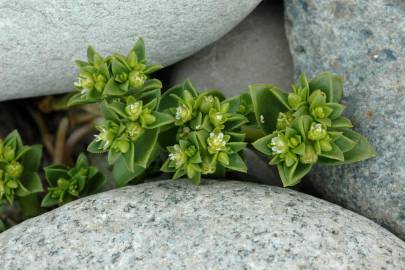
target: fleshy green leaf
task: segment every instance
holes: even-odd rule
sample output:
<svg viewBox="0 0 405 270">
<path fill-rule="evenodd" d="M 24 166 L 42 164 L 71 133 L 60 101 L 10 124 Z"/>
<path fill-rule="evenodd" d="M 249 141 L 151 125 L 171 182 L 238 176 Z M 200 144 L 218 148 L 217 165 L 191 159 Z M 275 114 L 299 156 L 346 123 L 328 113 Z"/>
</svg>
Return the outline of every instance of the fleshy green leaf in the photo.
<svg viewBox="0 0 405 270">
<path fill-rule="evenodd" d="M 52 165 L 45 168 L 44 169 L 46 179 L 49 185 L 53 186 L 57 186 L 57 181 L 62 178 L 64 179 L 68 179 L 70 178 L 67 172 L 68 170 L 68 168 L 66 166 L 62 165 Z"/>
<path fill-rule="evenodd" d="M 134 143 L 135 145 L 135 156 L 134 160 L 135 164 L 144 168 L 147 168 L 153 153 L 155 150 L 156 145 L 159 131 L 158 129 L 146 129 L 144 134 Z"/>
<path fill-rule="evenodd" d="M 332 102 L 339 103 L 343 95 L 343 82 L 342 78 L 333 74 L 329 72 L 324 72 L 319 74 L 309 82 L 310 89 L 311 93 L 316 90 L 322 90 L 327 96 L 327 100 L 328 102 Z"/>
<path fill-rule="evenodd" d="M 274 136 L 270 134 L 271 135 L 267 135 L 259 139 L 252 143 L 253 147 L 260 152 L 268 156 L 270 156 L 272 155 L 272 151 L 271 150 L 268 146 L 271 140 Z"/>
<path fill-rule="evenodd" d="M 247 171 L 247 167 L 244 161 L 240 156 L 241 155 L 234 153 L 236 154 L 233 154 L 229 155 L 229 164 L 225 166 L 226 165 L 222 164 L 227 168 L 232 170 L 241 172 L 246 173 Z"/>
</svg>

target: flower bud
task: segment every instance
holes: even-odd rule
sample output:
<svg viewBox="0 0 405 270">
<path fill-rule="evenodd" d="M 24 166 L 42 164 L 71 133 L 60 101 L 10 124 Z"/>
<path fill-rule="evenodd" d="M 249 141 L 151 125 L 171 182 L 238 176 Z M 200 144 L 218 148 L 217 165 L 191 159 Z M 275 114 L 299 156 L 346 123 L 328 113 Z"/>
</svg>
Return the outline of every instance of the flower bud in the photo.
<svg viewBox="0 0 405 270">
<path fill-rule="evenodd" d="M 24 169 L 22 165 L 18 162 L 16 161 L 12 161 L 10 164 L 6 165 L 5 170 L 8 175 L 14 178 L 19 178 L 22 174 Z"/>
<path fill-rule="evenodd" d="M 201 173 L 205 175 L 210 174 L 211 174 L 215 173 L 216 169 L 216 164 L 215 162 L 211 162 L 208 158 L 205 158 L 202 163 L 201 166 Z"/>
<path fill-rule="evenodd" d="M 332 150 L 332 146 L 328 139 L 323 139 L 319 141 L 319 142 L 322 152 L 328 152 Z"/>
<path fill-rule="evenodd" d="M 3 150 L 3 156 L 6 161 L 12 161 L 14 159 L 15 155 L 15 149 L 11 146 L 7 145 L 9 146 L 5 146 Z"/>
<path fill-rule="evenodd" d="M 80 88 L 86 89 L 90 90 L 93 89 L 94 85 L 93 75 L 89 72 L 83 72 L 79 74 L 78 82 L 74 85 Z"/>
<path fill-rule="evenodd" d="M 195 146 L 194 145 L 190 145 L 192 146 L 186 147 L 188 148 L 184 151 L 187 156 L 190 157 L 194 156 L 196 154 L 197 150 Z"/>
<path fill-rule="evenodd" d="M 220 126 L 226 122 L 226 118 L 224 114 L 220 112 L 211 111 L 209 114 L 209 117 L 212 124 L 216 127 Z"/>
<path fill-rule="evenodd" d="M 290 126 L 290 124 L 294 119 L 294 118 L 291 113 L 292 112 L 288 112 L 284 113 L 280 112 L 278 116 L 277 121 L 276 128 L 279 130 L 283 130 L 288 127 Z"/>
<path fill-rule="evenodd" d="M 131 103 L 126 106 L 125 109 L 126 114 L 127 112 L 128 118 L 132 121 L 136 121 L 140 115 L 142 111 L 142 103 L 141 101 L 137 101 L 132 103 Z"/>
<path fill-rule="evenodd" d="M 295 154 L 290 152 L 289 152 L 285 155 L 284 160 L 285 158 L 285 163 L 287 167 L 290 167 L 295 164 L 298 160 Z"/>
<path fill-rule="evenodd" d="M 143 113 L 141 116 L 141 122 L 144 124 L 148 125 L 152 124 L 156 121 L 156 117 L 153 114 L 149 113 Z"/>
<path fill-rule="evenodd" d="M 316 118 L 322 119 L 327 117 L 327 114 L 324 108 L 322 107 L 316 107 L 311 110 L 311 114 Z"/>
<path fill-rule="evenodd" d="M 289 146 L 292 148 L 294 148 L 298 146 L 299 144 L 300 146 L 301 141 L 301 137 L 299 135 L 295 135 L 289 138 Z"/>
<path fill-rule="evenodd" d="M 203 96 L 202 101 L 200 107 L 200 111 L 204 113 L 208 113 L 211 108 L 213 108 L 214 104 L 215 104 L 214 97 L 210 95 L 206 95 L 208 96 Z"/>
<path fill-rule="evenodd" d="M 229 158 L 228 154 L 224 152 L 220 152 L 218 156 L 218 161 L 225 165 L 229 165 Z"/>
<path fill-rule="evenodd" d="M 114 143 L 113 148 L 119 151 L 124 154 L 128 152 L 129 146 L 129 141 L 124 138 L 120 138 L 122 139 L 117 139 Z"/>
<path fill-rule="evenodd" d="M 63 190 L 67 190 L 69 188 L 70 182 L 68 180 L 61 178 L 57 180 L 57 185 L 59 189 Z"/>
<path fill-rule="evenodd" d="M 18 188 L 18 182 L 14 180 L 9 180 L 8 182 L 7 180 L 6 186 L 9 188 L 14 189 Z"/>
<path fill-rule="evenodd" d="M 295 109 L 296 108 L 297 108 L 302 101 L 301 97 L 298 94 L 294 93 L 290 93 L 288 96 L 288 103 L 291 107 Z"/>
<path fill-rule="evenodd" d="M 327 135 L 327 130 L 321 124 L 317 123 L 313 123 L 311 126 L 310 130 L 308 132 L 308 139 L 313 141 L 320 140 L 326 137 Z"/>
<path fill-rule="evenodd" d="M 103 92 L 104 89 L 106 84 L 106 78 L 102 75 L 101 74 L 96 77 L 96 82 L 94 86 L 97 91 L 99 92 Z"/>
<path fill-rule="evenodd" d="M 115 81 L 120 82 L 118 83 L 123 83 L 127 81 L 128 79 L 128 74 L 126 73 L 119 73 L 121 74 L 117 74 L 115 77 Z"/>
<path fill-rule="evenodd" d="M 185 105 L 183 104 L 181 105 L 180 105 L 176 108 L 176 112 L 175 116 L 176 122 L 177 125 L 181 125 L 190 120 L 191 120 L 192 116 L 192 110 Z"/>
<path fill-rule="evenodd" d="M 129 77 L 129 82 L 130 86 L 136 89 L 141 89 L 144 84 L 144 83 L 147 78 L 144 74 L 138 71 L 134 70 L 130 72 Z"/>
<path fill-rule="evenodd" d="M 312 145 L 308 144 L 306 144 L 305 147 L 305 152 L 303 156 L 301 156 L 300 161 L 304 164 L 313 164 L 317 162 L 318 157 L 315 151 L 315 150 Z"/>
<path fill-rule="evenodd" d="M 144 130 L 138 123 L 134 122 L 128 122 L 126 126 L 126 132 L 128 136 L 132 141 L 136 141 L 144 132 Z"/>
</svg>

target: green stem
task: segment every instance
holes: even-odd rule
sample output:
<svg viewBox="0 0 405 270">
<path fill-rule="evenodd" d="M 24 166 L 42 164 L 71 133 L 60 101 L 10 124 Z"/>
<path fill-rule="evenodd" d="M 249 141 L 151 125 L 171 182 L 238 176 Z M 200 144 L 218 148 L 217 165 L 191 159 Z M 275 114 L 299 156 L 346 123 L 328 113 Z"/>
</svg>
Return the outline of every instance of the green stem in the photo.
<svg viewBox="0 0 405 270">
<path fill-rule="evenodd" d="M 251 143 L 261 138 L 265 135 L 261 129 L 257 127 L 251 126 L 242 126 L 241 130 L 242 132 L 242 133 L 246 134 L 245 142 Z"/>
</svg>

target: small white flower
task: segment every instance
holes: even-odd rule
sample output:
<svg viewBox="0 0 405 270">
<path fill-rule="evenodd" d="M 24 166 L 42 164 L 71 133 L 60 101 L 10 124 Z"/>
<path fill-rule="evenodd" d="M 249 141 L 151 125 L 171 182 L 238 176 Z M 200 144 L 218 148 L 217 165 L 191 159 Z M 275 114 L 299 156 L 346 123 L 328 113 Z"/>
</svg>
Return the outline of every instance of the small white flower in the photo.
<svg viewBox="0 0 405 270">
<path fill-rule="evenodd" d="M 217 133 L 211 132 L 207 141 L 210 148 L 213 152 L 217 152 L 223 150 L 226 145 L 226 141 L 224 139 L 224 134 L 221 132 Z"/>
<path fill-rule="evenodd" d="M 260 115 L 260 122 L 264 124 L 265 120 L 264 122 L 264 116 L 262 115 Z"/>
<path fill-rule="evenodd" d="M 288 148 L 288 146 L 285 140 L 284 140 L 278 136 L 271 139 L 271 150 L 276 153 L 279 154 L 281 154 L 287 152 Z"/>
<path fill-rule="evenodd" d="M 103 127 L 100 132 L 99 134 L 94 135 L 97 142 L 101 141 L 102 143 L 102 148 L 104 151 L 108 149 L 108 148 L 111 144 L 110 133 Z"/>
<path fill-rule="evenodd" d="M 178 168 L 184 164 L 187 160 L 187 155 L 181 150 L 180 146 L 176 144 L 173 148 L 174 148 L 174 152 L 170 153 L 169 155 L 169 159 L 175 162 L 176 169 L 177 168 Z"/>
<path fill-rule="evenodd" d="M 223 115 L 222 114 L 218 112 L 217 114 L 216 112 L 215 119 L 218 121 L 222 121 L 223 119 Z"/>
</svg>

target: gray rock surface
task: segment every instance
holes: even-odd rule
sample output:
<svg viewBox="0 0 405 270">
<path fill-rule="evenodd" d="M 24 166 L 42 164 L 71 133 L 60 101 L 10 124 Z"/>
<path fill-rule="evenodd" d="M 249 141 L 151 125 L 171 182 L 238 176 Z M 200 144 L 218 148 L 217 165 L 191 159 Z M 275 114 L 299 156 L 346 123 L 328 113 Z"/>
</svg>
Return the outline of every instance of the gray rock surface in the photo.
<svg viewBox="0 0 405 270">
<path fill-rule="evenodd" d="M 311 196 L 282 188 L 232 181 L 224 182 L 212 181 L 197 187 L 181 181 L 163 181 L 122 188 L 79 200 L 16 226 L 0 235 L 0 259 L 3 269 L 195 269 L 324 269 L 373 269 L 405 269 L 405 243 L 375 223 L 350 211 Z"/>
<path fill-rule="evenodd" d="M 405 6 L 403 1 L 387 0 L 352 0 L 348 1 L 336 0 L 285 0 L 287 33 L 297 75 L 304 71 L 311 76 L 323 70 L 330 70 L 345 77 L 345 102 L 347 106 L 347 115 L 354 120 L 354 128 L 367 136 L 376 149 L 378 157 L 355 165 L 318 168 L 312 176 L 314 185 L 324 197 L 373 219 L 405 239 L 405 102 L 405 75 L 404 52 Z"/>
<path fill-rule="evenodd" d="M 171 83 L 176 84 L 181 82 L 188 78 L 199 88 L 215 88 L 223 89 L 225 93 L 228 97 L 236 95 L 247 90 L 247 85 L 253 83 L 270 83 L 285 88 L 289 87 L 292 82 L 293 72 L 292 60 L 288 48 L 287 38 L 285 37 L 282 1 L 264 1 L 243 21 L 234 29 L 218 41 L 190 57 L 174 65 L 172 69 Z"/>
<path fill-rule="evenodd" d="M 144 37 L 149 55 L 152 61 L 168 65 L 188 56 L 221 37 L 243 19 L 261 0 L 236 1 L 232 0 L 173 0 L 169 1 L 149 0 L 123 0 L 103 1 L 85 0 L 77 1 L 29 0 L 23 1 L 15 0 L 7 1 L 1 0 L 0 5 L 0 81 L 0 100 L 71 91 L 76 71 L 73 61 L 78 58 L 84 59 L 87 45 L 92 44 L 103 53 L 120 52 L 125 53 L 131 48 L 138 37 Z"/>
</svg>

